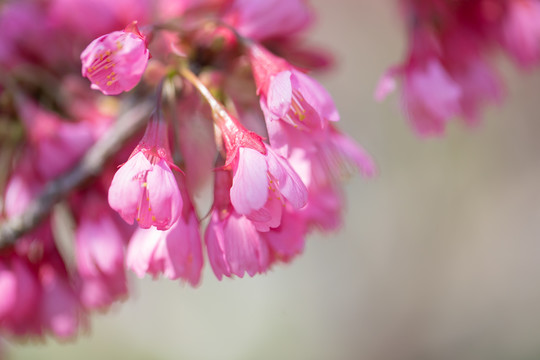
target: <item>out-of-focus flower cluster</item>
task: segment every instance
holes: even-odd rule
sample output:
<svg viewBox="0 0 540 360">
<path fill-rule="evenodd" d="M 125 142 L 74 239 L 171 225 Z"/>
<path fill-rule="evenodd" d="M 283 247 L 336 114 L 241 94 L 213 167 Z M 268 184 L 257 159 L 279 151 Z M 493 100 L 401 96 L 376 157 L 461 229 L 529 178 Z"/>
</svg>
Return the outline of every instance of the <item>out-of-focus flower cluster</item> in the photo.
<svg viewBox="0 0 540 360">
<path fill-rule="evenodd" d="M 122 146 L 99 174 L 89 174 L 87 181 L 66 196 L 53 213 L 11 245 L 0 248 L 0 328 L 3 335 L 11 336 L 52 334 L 61 337 L 72 337 L 85 322 L 87 311 L 106 308 L 127 295 L 126 267 L 142 277 L 148 274 L 186 281 L 194 286 L 199 283 L 204 256 L 218 278 L 262 274 L 278 262 L 288 262 L 303 251 L 306 234 L 313 230 L 333 231 L 340 225 L 343 202 L 341 180 L 355 170 L 369 176 L 375 172 L 372 161 L 360 146 L 334 126 L 340 118 L 330 94 L 307 73 L 328 66 L 328 56 L 305 46 L 301 35 L 314 18 L 310 9 L 303 0 L 154 0 L 12 0 L 0 4 L 0 166 L 6 170 L 0 175 L 1 204 L 0 223 L 22 214 L 50 182 L 70 172 L 79 161 L 109 131 L 122 111 L 145 99 L 153 99 L 155 110 L 149 115 L 146 130 Z M 201 192 L 213 189 L 213 202 L 209 209 L 196 199 Z M 67 238 L 68 246 L 62 246 L 58 238 Z"/>
<path fill-rule="evenodd" d="M 504 91 L 503 84 L 490 62 L 490 55 L 496 50 L 503 50 L 520 68 L 529 69 L 540 63 L 540 0 L 469 0 L 465 1 L 443 0 L 399 0 L 402 15 L 406 21 L 407 33 L 409 42 L 408 53 L 403 63 L 388 70 L 381 80 L 374 96 L 381 101 L 395 86 L 395 78 L 400 78 L 402 83 L 401 104 L 403 111 L 417 134 L 424 137 L 442 135 L 449 120 L 457 116 L 463 118 L 467 125 L 476 125 L 481 117 L 481 109 L 487 103 L 498 103 L 503 99 Z"/>
</svg>

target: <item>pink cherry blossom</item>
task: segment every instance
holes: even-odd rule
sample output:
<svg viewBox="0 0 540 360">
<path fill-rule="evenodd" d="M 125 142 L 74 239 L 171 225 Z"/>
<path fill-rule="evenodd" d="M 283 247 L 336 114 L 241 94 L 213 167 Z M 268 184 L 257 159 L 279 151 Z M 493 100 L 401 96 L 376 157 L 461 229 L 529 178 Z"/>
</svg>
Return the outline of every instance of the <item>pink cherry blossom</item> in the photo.
<svg viewBox="0 0 540 360">
<path fill-rule="evenodd" d="M 231 25 L 243 36 L 256 40 L 260 40 L 272 38 L 278 38 L 292 35 L 306 28 L 309 24 L 312 18 L 311 13 L 303 0 L 267 0 L 263 1 L 241 0 L 234 0 L 224 15 L 224 20 Z"/>
<path fill-rule="evenodd" d="M 283 216 L 283 222 L 288 217 L 295 217 L 298 226 L 308 230 L 313 229 L 328 231 L 337 229 L 340 225 L 345 201 L 341 187 L 341 182 L 357 171 L 365 177 L 373 177 L 377 171 L 374 161 L 366 151 L 352 139 L 332 126 L 329 126 L 324 133 L 319 133 L 317 137 L 311 137 L 310 146 L 300 146 L 292 147 L 288 160 L 308 189 L 308 200 L 306 205 L 295 214 L 289 206 Z M 295 232 L 294 228 L 287 231 Z"/>
<path fill-rule="evenodd" d="M 307 200 L 307 189 L 299 177 L 285 159 L 273 152 L 271 148 L 267 146 L 267 154 L 263 155 L 257 151 L 246 147 L 241 147 L 233 168 L 233 183 L 230 191 L 231 203 L 239 214 L 245 215 L 260 223 L 267 223 L 269 227 L 275 227 L 279 224 L 281 217 L 281 205 L 287 201 L 293 208 L 298 209 L 304 206 Z"/>
<path fill-rule="evenodd" d="M 266 231 L 271 227 L 278 227 L 281 217 L 281 204 L 288 202 L 297 210 L 305 205 L 307 198 L 307 189 L 285 158 L 277 154 L 271 147 L 264 143 L 259 135 L 249 131 L 234 117 L 229 114 L 219 105 L 215 105 L 214 118 L 221 132 L 226 152 L 226 161 L 224 169 L 232 169 L 233 177 L 230 193 L 231 202 L 238 214 L 245 215 L 256 223 L 259 230 Z"/>
<path fill-rule="evenodd" d="M 345 178 L 350 177 L 356 170 L 365 177 L 372 177 L 376 175 L 377 169 L 374 161 L 369 153 L 353 139 L 340 131 L 334 127 L 330 127 L 326 138 L 322 141 L 316 142 L 316 151 L 312 156 L 313 161 L 318 169 L 314 171 L 314 177 L 319 184 L 325 184 L 329 182 L 336 185 Z"/>
<path fill-rule="evenodd" d="M 170 229 L 162 231 L 154 228 L 136 230 L 129 243 L 126 261 L 127 266 L 141 278 L 148 273 L 155 277 L 161 274 L 170 279 L 181 279 L 195 286 L 199 283 L 203 261 L 201 243 L 199 231 L 199 225 L 195 213 L 191 212 L 186 219 L 182 216 Z"/>
<path fill-rule="evenodd" d="M 311 187 L 307 206 L 303 208 L 301 214 L 306 226 L 310 230 L 315 230 L 328 232 L 337 230 L 342 226 L 343 218 L 343 214 L 345 210 L 345 200 L 343 190 L 336 184 L 327 184 L 323 185 L 315 185 Z"/>
<path fill-rule="evenodd" d="M 205 240 L 209 261 L 216 277 L 221 280 L 223 276 L 229 277 L 233 275 L 241 277 L 246 273 L 250 276 L 260 273 L 266 272 L 270 263 L 269 249 L 267 243 L 261 238 L 260 234 L 250 220 L 234 211 L 223 219 L 218 211 L 214 211 L 205 233 Z"/>
<path fill-rule="evenodd" d="M 146 67 L 150 55 L 144 38 L 140 33 L 136 25 L 132 24 L 123 31 L 116 31 L 102 36 L 91 42 L 81 55 L 82 67 L 82 75 L 88 78 L 92 83 L 91 87 L 102 92 L 107 95 L 116 95 L 130 90 L 138 84 Z"/>
<path fill-rule="evenodd" d="M 307 223 L 304 216 L 304 210 L 299 211 L 289 206 L 286 206 L 279 226 L 260 233 L 260 235 L 267 243 L 271 252 L 272 261 L 283 261 L 287 262 L 291 260 L 297 255 L 303 252 L 305 241 L 305 236 L 308 231 Z"/>
<path fill-rule="evenodd" d="M 402 106 L 405 114 L 419 135 L 424 136 L 442 135 L 447 122 L 456 115 L 462 117 L 467 125 L 476 125 L 479 121 L 483 106 L 489 103 L 500 103 L 504 94 L 504 86 L 488 60 L 494 49 L 501 49 L 507 52 L 524 68 L 529 68 L 540 62 L 540 3 L 536 0 L 505 0 L 452 2 L 424 0 L 420 1 L 402 0 L 400 4 L 402 8 L 402 16 L 407 19 L 409 46 L 406 60 L 400 65 L 392 68 L 383 76 L 375 93 L 376 98 L 380 100 L 395 86 L 394 77 L 402 77 Z"/>
<path fill-rule="evenodd" d="M 504 94 L 502 82 L 490 65 L 480 58 L 470 59 L 467 64 L 455 68 L 449 69 L 453 78 L 460 88 L 462 93 L 460 100 L 461 113 L 467 124 L 474 125 L 478 123 L 480 119 L 482 106 L 488 103 L 501 104 Z"/>
<path fill-rule="evenodd" d="M 502 26 L 502 38 L 503 44 L 509 52 L 522 66 L 529 67 L 536 64 L 540 61 L 540 3 L 536 0 L 510 0 L 508 3 L 508 8 L 506 16 Z"/>
<path fill-rule="evenodd" d="M 415 67 L 405 70 L 404 78 L 403 91 L 401 101 L 404 112 L 414 128 L 420 136 L 441 135 L 444 131 L 446 123 L 451 118 L 459 114 L 461 110 L 460 103 L 462 92 L 459 86 L 437 60 L 432 60 L 423 67 Z"/>
<path fill-rule="evenodd" d="M 211 218 L 205 233 L 205 242 L 210 264 L 217 278 L 221 280 L 223 276 L 229 277 L 233 275 L 241 277 L 247 272 L 250 276 L 265 272 L 269 267 L 271 260 L 268 245 L 258 232 L 255 223 L 243 215 L 239 214 L 231 204 L 230 189 L 233 181 L 231 171 L 220 169 L 215 172 L 214 191 L 214 200 Z"/>
<path fill-rule="evenodd" d="M 135 219 L 141 227 L 146 229 L 153 225 L 160 230 L 167 230 L 176 222 L 182 209 L 182 198 L 176 181 L 170 167 L 172 163 L 167 137 L 166 124 L 155 115 L 150 121 L 145 135 L 126 163 L 120 167 L 114 176 L 109 191 L 109 204 L 127 222 L 132 224 Z"/>
<path fill-rule="evenodd" d="M 165 160 L 159 159 L 153 164 L 147 159 L 143 152 L 138 152 L 116 172 L 109 190 L 109 203 L 112 208 L 117 211 L 124 220 L 131 224 L 135 218 L 141 228 L 148 228 L 153 225 L 162 231 L 170 228 L 178 218 L 182 206 L 182 202 L 176 181 L 170 168 Z"/>
<path fill-rule="evenodd" d="M 261 46 L 253 45 L 249 47 L 252 69 L 260 98 L 261 107 L 266 117 L 267 122 L 282 120 L 302 130 L 320 129 L 325 127 L 329 121 L 339 121 L 339 116 L 332 98 L 320 84 L 282 59 L 272 54 Z"/>
</svg>

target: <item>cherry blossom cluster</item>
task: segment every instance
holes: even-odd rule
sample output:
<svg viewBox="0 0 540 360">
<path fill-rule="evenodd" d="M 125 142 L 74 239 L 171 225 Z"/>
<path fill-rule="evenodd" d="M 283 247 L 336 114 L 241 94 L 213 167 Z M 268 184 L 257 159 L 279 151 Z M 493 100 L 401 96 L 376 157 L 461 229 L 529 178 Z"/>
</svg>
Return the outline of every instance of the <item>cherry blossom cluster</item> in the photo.
<svg viewBox="0 0 540 360">
<path fill-rule="evenodd" d="M 416 133 L 421 137 L 438 136 L 444 133 L 447 122 L 456 116 L 462 118 L 468 126 L 478 124 L 482 107 L 487 103 L 498 103 L 503 99 L 504 91 L 503 84 L 490 62 L 489 56 L 496 50 L 502 50 L 524 70 L 540 64 L 540 0 L 470 0 L 466 1 L 444 0 L 398 0 L 402 15 L 406 22 L 409 46 L 406 58 L 400 65 L 390 68 L 380 81 L 375 96 L 380 101 L 396 86 L 395 79 L 400 78 L 402 83 L 401 104 L 403 111 Z"/>
<path fill-rule="evenodd" d="M 352 139 L 337 129 L 338 111 L 329 93 L 309 73 L 329 66 L 328 56 L 305 45 L 303 35 L 314 17 L 311 10 L 303 0 L 154 0 L 12 0 L 0 6 L 0 112 L 2 167 L 10 170 L 0 179 L 1 201 L 0 223 L 23 214 L 50 183 L 73 170 L 86 153 L 114 128 L 116 117 L 140 102 L 151 101 L 154 110 L 146 116 L 146 128 L 121 145 L 99 174 L 90 174 L 84 183 L 69 193 L 38 226 L 26 232 L 12 245 L 0 247 L 0 332 L 8 336 L 53 334 L 59 337 L 72 337 L 84 324 L 89 310 L 102 309 L 128 296 L 126 268 L 143 278 L 146 274 L 180 280 L 196 287 L 206 258 L 217 278 L 261 274 L 279 262 L 288 262 L 303 251 L 307 234 L 314 230 L 331 231 L 340 227 L 343 208 L 342 180 L 357 170 L 368 177 L 376 172 L 370 156 Z M 206 206 L 203 198 L 212 198 Z"/>
</svg>

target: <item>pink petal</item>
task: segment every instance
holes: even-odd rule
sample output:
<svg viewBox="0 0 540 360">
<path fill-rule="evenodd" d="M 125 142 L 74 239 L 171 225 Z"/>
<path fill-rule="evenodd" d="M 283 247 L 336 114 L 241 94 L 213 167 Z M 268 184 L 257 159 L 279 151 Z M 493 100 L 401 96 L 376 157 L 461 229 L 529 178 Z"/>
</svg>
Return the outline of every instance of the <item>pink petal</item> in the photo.
<svg viewBox="0 0 540 360">
<path fill-rule="evenodd" d="M 122 235 L 110 217 L 106 216 L 101 216 L 96 219 L 82 218 L 80 223 L 76 231 L 76 252 L 77 266 L 81 274 L 98 276 L 103 273 L 109 276 L 114 276 L 120 267 L 122 270 L 124 259 L 124 251 Z"/>
<path fill-rule="evenodd" d="M 68 284 L 66 279 L 62 278 L 51 269 L 45 269 L 48 274 L 44 275 L 43 286 L 41 315 L 43 324 L 57 336 L 63 338 L 71 337 L 76 333 L 79 323 L 79 314 L 80 308 L 76 297 L 73 291 Z"/>
<path fill-rule="evenodd" d="M 225 256 L 230 267 L 232 273 L 242 278 L 246 271 L 249 276 L 253 276 L 257 273 L 265 272 L 269 263 L 269 257 L 267 245 L 261 239 L 259 234 L 249 220 L 245 217 L 232 214 L 226 221 L 224 229 L 224 238 Z"/>
<path fill-rule="evenodd" d="M 339 114 L 331 96 L 323 86 L 311 77 L 297 70 L 293 70 L 293 85 L 303 96 L 307 103 L 311 105 L 318 115 L 326 121 L 339 121 Z"/>
<path fill-rule="evenodd" d="M 153 166 L 152 170 L 147 173 L 147 192 L 149 196 L 149 205 L 148 212 L 150 216 L 151 225 L 155 225 L 158 230 L 165 230 L 171 227 L 177 220 L 182 209 L 182 198 L 175 178 L 167 163 L 162 158 L 158 163 Z"/>
<path fill-rule="evenodd" d="M 182 278 L 193 286 L 198 284 L 203 263 L 198 222 L 194 213 L 190 213 L 187 223 L 182 216 L 170 229 L 163 231 L 153 227 L 149 229 L 138 229 L 132 238 L 128 247 L 127 266 L 135 272 L 141 279 L 147 273 L 155 277 L 161 274 L 170 279 Z"/>
<path fill-rule="evenodd" d="M 115 31 L 95 39 L 81 54 L 82 68 L 82 75 L 89 78 L 92 83 L 91 87 L 102 92 L 107 95 L 117 95 L 124 91 L 129 91 L 139 82 L 146 67 L 149 57 L 149 53 L 144 39 L 131 32 Z"/>
<path fill-rule="evenodd" d="M 159 242 L 162 241 L 161 236 L 163 236 L 164 232 L 154 228 L 146 229 L 138 228 L 134 233 L 128 245 L 126 256 L 126 267 L 132 270 L 139 278 L 143 278 L 149 270 L 154 253 Z"/>
<path fill-rule="evenodd" d="M 252 211 L 262 208 L 266 202 L 268 193 L 268 183 L 267 166 L 264 155 L 255 150 L 242 147 L 239 150 L 237 165 L 233 177 L 233 184 L 230 191 L 231 201 L 236 210 L 241 214 L 248 214 Z"/>
<path fill-rule="evenodd" d="M 432 60 L 423 68 L 415 68 L 411 69 L 406 73 L 402 100 L 403 107 L 406 114 L 417 132 L 420 136 L 441 135 L 444 131 L 446 123 L 461 111 L 460 104 L 462 93 L 461 89 L 437 60 Z"/>
<path fill-rule="evenodd" d="M 283 200 L 279 199 L 276 193 L 270 193 L 267 202 L 263 208 L 265 217 L 259 216 L 254 216 L 254 212 L 253 212 L 246 216 L 253 224 L 258 232 L 264 232 L 268 231 L 272 228 L 276 228 L 280 225 L 281 221 L 283 205 Z"/>
<path fill-rule="evenodd" d="M 307 202 L 307 188 L 298 175 L 292 168 L 286 160 L 273 152 L 269 147 L 267 147 L 268 151 L 267 157 L 269 173 L 274 177 L 277 183 L 276 184 L 281 194 L 290 202 L 293 207 L 298 209 L 304 206 Z"/>
<path fill-rule="evenodd" d="M 283 71 L 272 77 L 269 87 L 266 104 L 271 112 L 276 116 L 280 118 L 284 117 L 289 110 L 291 104 L 292 96 L 291 71 Z"/>
<path fill-rule="evenodd" d="M 303 251 L 305 243 L 305 236 L 307 232 L 307 229 L 305 221 L 297 212 L 289 211 L 284 214 L 280 226 L 267 232 L 262 235 L 268 242 L 273 252 L 279 255 L 279 257 L 287 260 L 300 253 Z"/>
<path fill-rule="evenodd" d="M 218 212 L 214 211 L 211 219 L 206 229 L 205 236 L 205 241 L 209 262 L 216 277 L 221 280 L 223 276 L 231 277 L 231 270 L 225 255 L 224 234 L 223 223 L 219 218 Z"/>
<path fill-rule="evenodd" d="M 381 77 L 377 85 L 374 95 L 375 99 L 380 102 L 384 100 L 388 95 L 396 89 L 395 73 L 394 69 L 390 69 L 384 73 Z"/>
<path fill-rule="evenodd" d="M 145 173 L 152 169 L 152 166 L 143 153 L 139 152 L 129 159 L 115 174 L 109 189 L 108 198 L 109 204 L 127 223 L 132 224 L 135 217 L 137 216 L 139 204 L 144 191 L 143 185 Z"/>
<path fill-rule="evenodd" d="M 18 299 L 17 298 L 17 279 L 14 273 L 9 269 L 2 263 L 0 263 L 0 293 L 3 295 L 0 299 L 0 323 L 13 311 Z"/>
</svg>

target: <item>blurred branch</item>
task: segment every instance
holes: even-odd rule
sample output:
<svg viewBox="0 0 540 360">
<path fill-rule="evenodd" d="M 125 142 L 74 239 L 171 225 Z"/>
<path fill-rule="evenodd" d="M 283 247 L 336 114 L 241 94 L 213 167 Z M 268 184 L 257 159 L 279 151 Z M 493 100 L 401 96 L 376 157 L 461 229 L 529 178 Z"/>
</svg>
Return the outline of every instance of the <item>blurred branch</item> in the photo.
<svg viewBox="0 0 540 360">
<path fill-rule="evenodd" d="M 39 196 L 31 202 L 23 213 L 4 222 L 0 227 L 0 249 L 14 244 L 18 238 L 35 228 L 51 210 L 53 206 L 75 188 L 89 178 L 99 175 L 105 163 L 122 145 L 129 138 L 146 123 L 154 104 L 153 100 L 137 104 L 122 114 L 104 136 L 99 139 L 86 153 L 76 166 L 63 175 L 49 182 Z"/>
</svg>

